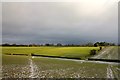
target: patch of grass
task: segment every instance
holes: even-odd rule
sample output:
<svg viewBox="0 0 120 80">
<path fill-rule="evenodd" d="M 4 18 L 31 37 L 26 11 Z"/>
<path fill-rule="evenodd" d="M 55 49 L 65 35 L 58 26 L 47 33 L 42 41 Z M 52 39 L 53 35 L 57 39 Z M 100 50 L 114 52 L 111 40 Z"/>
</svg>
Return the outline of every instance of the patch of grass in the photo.
<svg viewBox="0 0 120 80">
<path fill-rule="evenodd" d="M 17 56 L 13 55 L 15 56 L 11 55 L 3 55 L 2 58 L 2 65 L 6 65 L 17 64 L 21 64 L 19 65 L 23 64 L 22 65 L 28 64 L 28 56 Z"/>
</svg>

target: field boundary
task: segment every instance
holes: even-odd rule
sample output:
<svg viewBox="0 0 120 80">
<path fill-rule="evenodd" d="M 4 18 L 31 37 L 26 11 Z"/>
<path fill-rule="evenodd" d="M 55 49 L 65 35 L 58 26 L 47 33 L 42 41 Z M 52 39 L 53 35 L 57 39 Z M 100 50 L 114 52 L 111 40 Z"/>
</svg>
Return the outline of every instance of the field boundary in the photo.
<svg viewBox="0 0 120 80">
<path fill-rule="evenodd" d="M 56 58 L 61 58 L 70 59 L 74 59 L 81 60 L 81 58 L 70 57 L 58 56 L 54 56 L 42 55 L 35 54 L 31 54 L 31 56 L 41 57 L 45 57 Z"/>
<path fill-rule="evenodd" d="M 102 61 L 109 62 L 113 62 L 120 63 L 120 60 L 107 59 L 100 59 L 88 58 L 88 60 L 97 61 Z"/>
<path fill-rule="evenodd" d="M 68 59 L 79 60 L 83 60 L 83 59 L 75 57 L 71 57 L 57 56 L 52 56 L 44 55 L 40 55 L 32 53 L 27 55 L 25 54 L 5 54 L 8 55 L 16 55 L 20 56 L 18 55 L 22 56 L 20 55 L 25 56 L 30 56 L 41 57 L 54 58 Z M 120 63 L 120 60 L 110 59 L 100 59 L 92 58 L 88 58 L 84 60 L 91 61 L 96 61 L 109 62 Z"/>
</svg>

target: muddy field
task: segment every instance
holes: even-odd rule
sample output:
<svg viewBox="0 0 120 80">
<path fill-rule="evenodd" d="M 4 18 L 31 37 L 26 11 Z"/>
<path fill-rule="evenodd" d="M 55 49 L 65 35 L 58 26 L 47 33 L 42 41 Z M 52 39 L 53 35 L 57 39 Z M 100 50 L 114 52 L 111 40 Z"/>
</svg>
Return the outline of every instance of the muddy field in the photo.
<svg viewBox="0 0 120 80">
<path fill-rule="evenodd" d="M 17 56 L 17 59 L 16 56 L 11 56 L 13 57 L 8 56 L 4 56 L 3 63 L 3 72 L 2 77 L 5 78 L 117 78 L 118 73 L 119 69 L 117 69 L 117 65 L 119 64 L 114 64 L 100 63 L 88 62 L 76 61 L 64 60 L 48 58 L 44 58 L 30 57 Z M 19 63 L 19 60 L 23 59 L 25 60 L 20 62 L 22 63 Z M 6 63 L 9 61 L 11 61 L 11 63 Z M 112 70 L 116 71 L 115 72 L 114 74 Z M 8 58 L 4 59 L 6 58 L 4 57 L 10 57 Z M 113 66 L 115 68 L 112 68 Z M 16 59 L 18 60 L 15 60 Z M 111 66 L 112 64 L 112 67 Z"/>
</svg>

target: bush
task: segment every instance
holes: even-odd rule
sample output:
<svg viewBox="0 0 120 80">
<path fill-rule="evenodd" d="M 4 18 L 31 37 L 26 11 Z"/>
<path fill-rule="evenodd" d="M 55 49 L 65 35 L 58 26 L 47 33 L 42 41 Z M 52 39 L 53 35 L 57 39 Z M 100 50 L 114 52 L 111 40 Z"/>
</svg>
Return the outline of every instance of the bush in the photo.
<svg viewBox="0 0 120 80">
<path fill-rule="evenodd" d="M 102 50 L 102 47 L 100 47 L 100 50 Z"/>
<path fill-rule="evenodd" d="M 96 50 L 94 49 L 90 51 L 90 55 L 95 55 L 96 54 Z"/>
</svg>

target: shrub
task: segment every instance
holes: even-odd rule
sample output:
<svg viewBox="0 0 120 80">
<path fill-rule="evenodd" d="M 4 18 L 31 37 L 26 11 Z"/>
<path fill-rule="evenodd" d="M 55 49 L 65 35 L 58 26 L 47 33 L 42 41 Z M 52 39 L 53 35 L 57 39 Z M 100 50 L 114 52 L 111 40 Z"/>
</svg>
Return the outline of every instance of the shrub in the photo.
<svg viewBox="0 0 120 80">
<path fill-rule="evenodd" d="M 100 50 L 102 50 L 102 47 L 100 47 Z"/>
<path fill-rule="evenodd" d="M 95 55 L 96 54 L 96 50 L 94 49 L 90 51 L 90 55 Z"/>
</svg>

